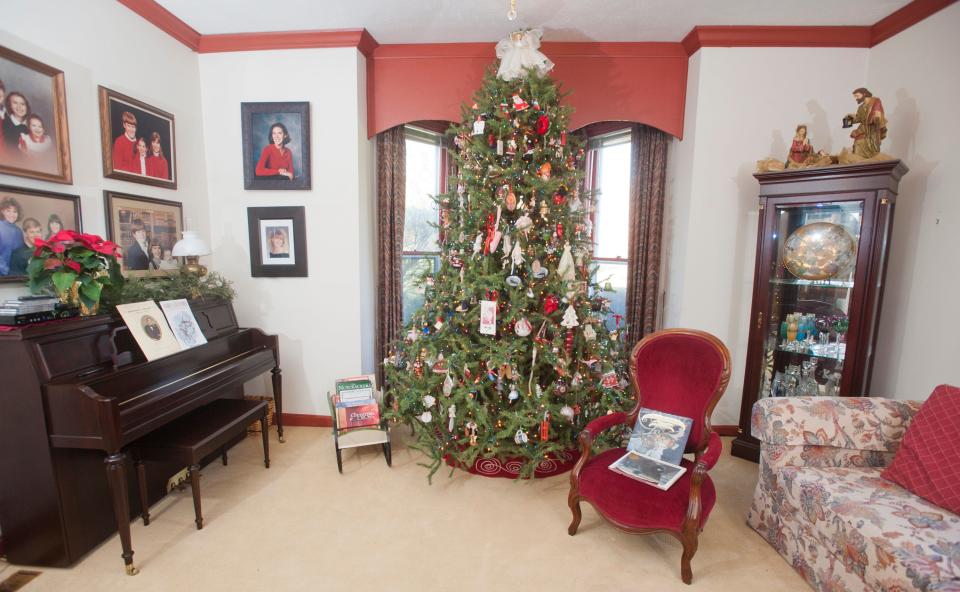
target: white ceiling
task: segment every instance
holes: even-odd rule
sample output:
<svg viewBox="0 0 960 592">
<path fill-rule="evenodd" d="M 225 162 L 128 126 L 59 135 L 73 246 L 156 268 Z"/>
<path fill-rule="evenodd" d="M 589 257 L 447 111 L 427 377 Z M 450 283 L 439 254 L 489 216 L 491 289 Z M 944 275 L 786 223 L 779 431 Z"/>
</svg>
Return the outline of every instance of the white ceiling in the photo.
<svg viewBox="0 0 960 592">
<path fill-rule="evenodd" d="M 871 25 L 907 4 L 909 0 L 517 0 L 519 17 L 513 23 L 507 20 L 508 0 L 156 0 L 162 5 L 201 34 L 327 29 L 365 28 L 382 44 L 406 43 L 482 42 L 499 40 L 512 30 L 524 26 L 543 27 L 546 41 L 679 41 L 696 25 L 743 25 L 866 26 Z"/>
</svg>

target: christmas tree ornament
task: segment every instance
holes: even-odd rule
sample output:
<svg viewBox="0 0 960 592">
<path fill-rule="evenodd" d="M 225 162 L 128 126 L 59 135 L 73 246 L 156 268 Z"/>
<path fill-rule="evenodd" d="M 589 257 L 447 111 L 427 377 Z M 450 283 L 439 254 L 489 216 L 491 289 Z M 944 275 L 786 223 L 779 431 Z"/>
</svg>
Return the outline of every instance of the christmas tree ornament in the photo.
<svg viewBox="0 0 960 592">
<path fill-rule="evenodd" d="M 453 380 L 448 372 L 442 384 L 442 391 L 445 396 L 451 396 L 454 385 Z"/>
<path fill-rule="evenodd" d="M 522 445 L 527 443 L 529 439 L 527 435 L 522 429 L 518 429 L 514 436 L 514 442 L 519 445 Z"/>
<path fill-rule="evenodd" d="M 567 355 L 567 357 L 571 357 L 573 353 L 574 339 L 574 333 L 573 329 L 567 329 L 565 336 L 565 352 Z"/>
<path fill-rule="evenodd" d="M 549 412 L 545 412 L 540 426 L 540 436 L 541 442 L 545 442 L 549 441 Z"/>
<path fill-rule="evenodd" d="M 538 134 L 542 136 L 546 134 L 550 127 L 550 121 L 548 115 L 542 115 L 538 117 L 536 124 L 536 130 Z"/>
<path fill-rule="evenodd" d="M 563 239 L 563 234 L 564 230 L 563 223 L 561 222 L 557 222 L 555 232 L 556 237 L 559 239 Z"/>
<path fill-rule="evenodd" d="M 557 269 L 557 273 L 563 281 L 572 281 L 576 279 L 575 267 L 569 242 L 566 242 L 564 246 Z"/>
<path fill-rule="evenodd" d="M 413 371 L 417 377 L 423 377 L 423 365 L 422 360 L 418 359 L 413 362 Z"/>
<path fill-rule="evenodd" d="M 448 409 L 448 432 L 452 433 L 454 430 L 455 421 L 456 413 L 456 404 L 451 404 Z"/>
<path fill-rule="evenodd" d="M 544 267 L 542 265 L 539 260 L 534 260 L 532 264 L 532 274 L 535 279 L 541 279 L 545 278 L 548 274 L 548 270 Z"/>
<path fill-rule="evenodd" d="M 429 409 L 430 408 L 435 404 L 436 400 L 432 395 L 425 395 L 422 400 L 423 402 L 424 407 L 428 408 Z"/>
<path fill-rule="evenodd" d="M 508 395 L 508 399 L 512 402 L 517 400 L 519 397 L 519 393 L 518 393 L 516 384 L 511 384 L 511 389 Z"/>
<path fill-rule="evenodd" d="M 575 372 L 571 380 L 571 387 L 578 388 L 582 383 L 582 377 L 579 372 Z"/>
<path fill-rule="evenodd" d="M 444 374 L 448 372 L 447 364 L 442 353 L 438 357 L 437 361 L 433 364 L 432 369 L 433 372 L 439 374 Z"/>
<path fill-rule="evenodd" d="M 517 206 L 517 199 L 515 194 L 512 190 L 508 190 L 506 196 L 505 201 L 508 211 L 514 211 Z"/>
<path fill-rule="evenodd" d="M 412 343 L 419 339 L 419 333 L 415 329 L 411 328 L 406 335 L 406 341 Z"/>
<path fill-rule="evenodd" d="M 571 213 L 576 213 L 580 212 L 583 206 L 581 200 L 576 196 L 570 200 L 569 205 L 569 209 Z"/>
<path fill-rule="evenodd" d="M 434 324 L 434 328 L 438 331 L 442 329 L 444 325 L 444 322 L 442 317 L 438 317 L 437 316 L 436 321 Z"/>
<path fill-rule="evenodd" d="M 479 233 L 476 237 L 474 241 L 473 250 L 473 255 L 478 258 L 480 254 L 483 247 L 483 233 Z"/>
<path fill-rule="evenodd" d="M 525 337 L 529 336 L 532 331 L 532 325 L 526 317 L 523 317 L 515 323 L 514 330 L 516 334 L 521 337 Z"/>
<path fill-rule="evenodd" d="M 478 425 L 475 421 L 471 420 L 465 426 L 465 430 L 469 438 L 471 447 L 477 445 L 477 433 Z"/>
<path fill-rule="evenodd" d="M 538 175 L 541 180 L 545 181 L 549 181 L 551 177 L 552 165 L 548 162 L 541 164 L 538 170 Z"/>
<path fill-rule="evenodd" d="M 449 260 L 452 267 L 459 269 L 463 267 L 463 261 L 456 250 L 450 256 Z"/>
<path fill-rule="evenodd" d="M 432 414 L 430 411 L 426 411 L 417 417 L 423 423 L 430 423 L 432 420 Z"/>
<path fill-rule="evenodd" d="M 559 300 L 557 296 L 550 294 L 544 298 L 543 304 L 543 308 L 544 314 L 549 315 L 558 310 L 559 306 Z"/>
<path fill-rule="evenodd" d="M 564 381 L 560 380 L 560 381 L 556 382 L 554 388 L 554 393 L 558 395 L 564 395 L 567 391 L 567 387 Z"/>
<path fill-rule="evenodd" d="M 531 218 L 525 214 L 522 214 L 516 221 L 514 225 L 516 229 L 522 231 L 526 237 L 529 235 L 529 231 L 533 224 Z"/>
<path fill-rule="evenodd" d="M 522 280 L 519 276 L 511 275 L 506 278 L 505 283 L 510 287 L 516 288 L 522 286 Z"/>
<path fill-rule="evenodd" d="M 566 146 L 567 140 L 567 134 L 565 130 L 561 131 L 560 138 L 560 145 L 562 146 Z"/>
<path fill-rule="evenodd" d="M 560 410 L 559 414 L 570 422 L 573 422 L 575 415 L 574 409 L 568 405 L 564 405 Z"/>
<path fill-rule="evenodd" d="M 589 342 L 591 342 L 595 340 L 597 336 L 596 332 L 591 324 L 587 324 L 584 326 L 583 333 L 584 339 Z"/>
<path fill-rule="evenodd" d="M 558 206 L 563 205 L 565 201 L 565 197 L 560 193 L 559 192 L 555 192 L 553 196 L 553 203 Z"/>
<path fill-rule="evenodd" d="M 477 115 L 473 124 L 472 131 L 473 129 L 473 135 L 483 135 L 485 130 L 485 122 L 481 115 Z"/>
<path fill-rule="evenodd" d="M 480 303 L 480 320 L 479 333 L 486 335 L 496 335 L 496 325 L 497 307 L 496 302 L 489 300 L 482 300 Z"/>
<path fill-rule="evenodd" d="M 619 386 L 619 379 L 615 371 L 610 371 L 603 374 L 601 378 L 601 386 L 608 388 L 615 388 Z"/>
<path fill-rule="evenodd" d="M 543 390 L 540 384 L 536 384 L 535 387 L 535 392 L 536 398 L 538 398 L 539 399 L 543 397 Z"/>
<path fill-rule="evenodd" d="M 509 38 L 501 40 L 496 46 L 496 53 L 500 63 L 497 73 L 498 78 L 505 81 L 510 81 L 526 77 L 530 69 L 540 76 L 545 76 L 553 67 L 553 62 L 539 51 L 543 31 L 539 29 L 514 31 Z M 511 0 L 511 11 L 507 16 L 516 15 L 514 0 Z"/>
<path fill-rule="evenodd" d="M 529 104 L 521 97 L 519 92 L 517 92 L 512 95 L 513 110 L 517 112 L 523 111 L 529 108 Z"/>
<path fill-rule="evenodd" d="M 506 155 L 511 156 L 515 155 L 517 150 L 517 143 L 514 138 L 510 138 L 507 143 L 506 151 Z"/>
</svg>

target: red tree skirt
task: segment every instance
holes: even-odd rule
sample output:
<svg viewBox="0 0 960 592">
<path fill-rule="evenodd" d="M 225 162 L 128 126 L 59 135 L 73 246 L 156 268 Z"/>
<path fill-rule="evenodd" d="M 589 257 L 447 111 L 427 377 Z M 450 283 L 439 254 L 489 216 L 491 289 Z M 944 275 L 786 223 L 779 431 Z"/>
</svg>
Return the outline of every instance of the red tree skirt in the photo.
<svg viewBox="0 0 960 592">
<path fill-rule="evenodd" d="M 470 473 L 486 477 L 495 477 L 515 479 L 518 477 L 524 460 L 518 458 L 501 459 L 493 458 L 478 458 L 472 466 L 466 467 L 457 464 L 449 456 L 445 458 L 448 465 L 463 469 Z M 543 478 L 561 474 L 570 471 L 579 459 L 580 453 L 578 449 L 571 449 L 558 453 L 548 453 L 546 458 L 540 462 L 535 471 L 535 478 Z"/>
</svg>

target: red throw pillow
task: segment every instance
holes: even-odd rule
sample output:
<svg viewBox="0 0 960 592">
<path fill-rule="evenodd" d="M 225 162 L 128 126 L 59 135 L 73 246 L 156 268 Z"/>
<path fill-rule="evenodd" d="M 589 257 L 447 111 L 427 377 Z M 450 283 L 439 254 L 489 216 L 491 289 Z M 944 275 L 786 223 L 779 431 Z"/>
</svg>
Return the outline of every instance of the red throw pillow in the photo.
<svg viewBox="0 0 960 592">
<path fill-rule="evenodd" d="M 960 514 L 960 465 L 957 461 L 957 447 L 960 440 L 960 388 L 948 385 L 939 385 L 921 407 L 908 428 L 891 465 L 884 470 L 881 476 L 901 486 L 914 494 L 956 514 Z"/>
</svg>

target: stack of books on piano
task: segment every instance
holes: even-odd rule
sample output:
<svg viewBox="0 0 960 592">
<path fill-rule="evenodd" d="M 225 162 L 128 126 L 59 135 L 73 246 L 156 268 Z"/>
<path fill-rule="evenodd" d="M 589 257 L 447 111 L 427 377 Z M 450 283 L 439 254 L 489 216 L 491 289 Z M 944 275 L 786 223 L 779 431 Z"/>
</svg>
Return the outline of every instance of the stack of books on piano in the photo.
<svg viewBox="0 0 960 592">
<path fill-rule="evenodd" d="M 76 316 L 80 313 L 76 307 L 63 306 L 58 298 L 54 296 L 22 296 L 18 298 L 6 300 L 0 307 L 0 325 L 20 325 Z"/>
</svg>

